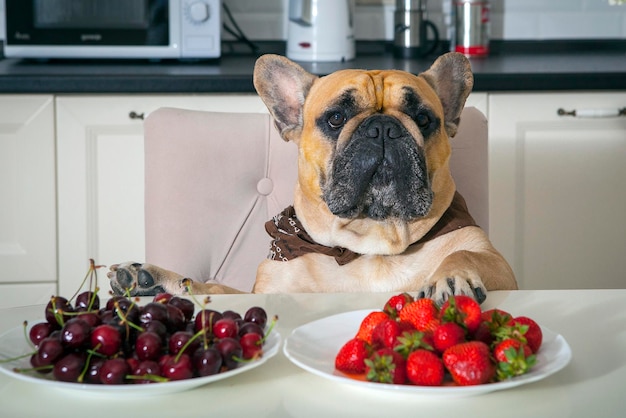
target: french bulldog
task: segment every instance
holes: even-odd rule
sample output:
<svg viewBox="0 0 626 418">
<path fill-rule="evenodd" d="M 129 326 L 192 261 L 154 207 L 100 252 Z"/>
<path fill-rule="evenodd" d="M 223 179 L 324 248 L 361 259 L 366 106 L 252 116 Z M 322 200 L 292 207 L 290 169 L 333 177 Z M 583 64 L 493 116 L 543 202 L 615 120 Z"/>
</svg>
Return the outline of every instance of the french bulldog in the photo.
<svg viewBox="0 0 626 418">
<path fill-rule="evenodd" d="M 342 70 L 323 77 L 314 76 L 286 57 L 265 54 L 256 61 L 253 84 L 269 111 L 282 138 L 298 145 L 298 176 L 293 205 L 267 222 L 265 226 L 271 238 L 269 256 L 259 265 L 253 293 L 299 292 L 414 292 L 420 297 L 429 297 L 442 304 L 450 295 L 469 295 L 481 302 L 485 300 L 488 290 L 518 288 L 512 269 L 473 220 L 461 195 L 457 192 L 449 167 L 451 149 L 450 138 L 455 136 L 465 102 L 474 84 L 470 62 L 460 53 L 447 53 L 438 58 L 428 70 L 418 75 L 396 70 Z M 161 291 L 180 294 L 190 291 L 196 294 L 241 292 L 218 283 L 191 281 L 174 272 L 153 265 L 130 262 L 111 266 L 108 274 L 113 291 L 120 294 L 128 288 L 133 295 L 151 295 Z"/>
</svg>

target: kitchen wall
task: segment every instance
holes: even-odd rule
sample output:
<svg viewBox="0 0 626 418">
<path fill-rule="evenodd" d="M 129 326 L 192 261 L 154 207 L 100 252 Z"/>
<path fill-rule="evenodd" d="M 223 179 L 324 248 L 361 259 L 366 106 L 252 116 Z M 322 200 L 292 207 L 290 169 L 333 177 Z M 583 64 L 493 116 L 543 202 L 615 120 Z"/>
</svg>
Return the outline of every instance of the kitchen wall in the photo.
<svg viewBox="0 0 626 418">
<path fill-rule="evenodd" d="M 619 0 L 491 0 L 492 39 L 517 40 L 571 39 L 626 39 L 626 4 Z M 265 40 L 287 39 L 287 20 L 284 11 L 287 10 L 289 0 L 223 0 L 229 6 L 238 22 L 248 37 L 252 39 Z M 362 40 L 393 39 L 393 15 L 395 8 L 395 0 L 357 0 L 356 23 L 356 38 Z M 428 17 L 436 23 L 442 34 L 448 33 L 446 23 L 449 23 L 452 0 L 427 0 Z"/>
</svg>

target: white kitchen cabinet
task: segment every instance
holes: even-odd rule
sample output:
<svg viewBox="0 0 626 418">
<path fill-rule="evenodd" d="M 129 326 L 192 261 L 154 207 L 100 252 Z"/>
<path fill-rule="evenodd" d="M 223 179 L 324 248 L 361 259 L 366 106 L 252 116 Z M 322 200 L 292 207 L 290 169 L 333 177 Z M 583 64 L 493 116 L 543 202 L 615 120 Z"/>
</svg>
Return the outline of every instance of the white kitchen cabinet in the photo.
<svg viewBox="0 0 626 418">
<path fill-rule="evenodd" d="M 145 260 L 144 229 L 144 177 L 143 128 L 141 119 L 128 117 L 131 112 L 145 115 L 160 107 L 166 106 L 202 110 L 233 112 L 266 112 L 265 107 L 257 96 L 252 94 L 233 94 L 229 95 L 183 95 L 61 96 L 56 98 L 57 124 L 59 286 L 59 294 L 73 294 L 79 286 L 87 271 L 90 257 L 98 264 L 109 265 L 125 261 L 141 261 Z M 109 288 L 105 273 L 109 269 L 103 269 L 100 274 L 102 287 Z"/>
<path fill-rule="evenodd" d="M 511 263 L 522 289 L 603 288 L 626 288 L 626 186 L 626 117 L 586 118 L 558 115 L 557 110 L 610 109 L 615 110 L 626 107 L 626 93 L 489 94 L 489 110 L 490 236 L 495 245 Z"/>
<path fill-rule="evenodd" d="M 56 254 L 55 164 L 54 123 L 53 95 L 0 95 L 0 277 L 0 308 L 36 303 L 47 300 L 56 292 L 57 273 Z"/>
</svg>

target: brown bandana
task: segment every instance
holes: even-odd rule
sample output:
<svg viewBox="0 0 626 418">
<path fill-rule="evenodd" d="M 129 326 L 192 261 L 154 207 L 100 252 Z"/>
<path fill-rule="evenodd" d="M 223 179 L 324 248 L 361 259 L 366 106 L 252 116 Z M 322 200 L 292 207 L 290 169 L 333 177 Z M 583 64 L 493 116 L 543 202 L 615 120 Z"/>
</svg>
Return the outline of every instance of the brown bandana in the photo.
<svg viewBox="0 0 626 418">
<path fill-rule="evenodd" d="M 289 206 L 265 224 L 265 229 L 273 239 L 270 246 L 269 259 L 281 261 L 288 261 L 307 253 L 319 253 L 334 257 L 339 265 L 347 264 L 361 255 L 342 247 L 329 247 L 316 243 L 304 229 L 297 217 L 293 206 Z M 430 231 L 423 237 L 411 245 L 418 245 L 454 230 L 469 226 L 476 226 L 475 222 L 469 213 L 464 198 L 456 191 L 450 206 Z"/>
</svg>

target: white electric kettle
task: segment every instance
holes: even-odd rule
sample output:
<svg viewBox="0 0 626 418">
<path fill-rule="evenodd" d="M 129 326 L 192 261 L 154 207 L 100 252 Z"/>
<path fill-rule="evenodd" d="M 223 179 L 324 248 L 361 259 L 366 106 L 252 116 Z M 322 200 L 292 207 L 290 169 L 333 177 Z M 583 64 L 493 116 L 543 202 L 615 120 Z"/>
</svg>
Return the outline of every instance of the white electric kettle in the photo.
<svg viewBox="0 0 626 418">
<path fill-rule="evenodd" d="M 355 47 L 353 21 L 354 0 L 289 0 L 289 16 L 286 54 L 288 58 L 298 61 L 345 61 L 355 58 Z"/>
</svg>

